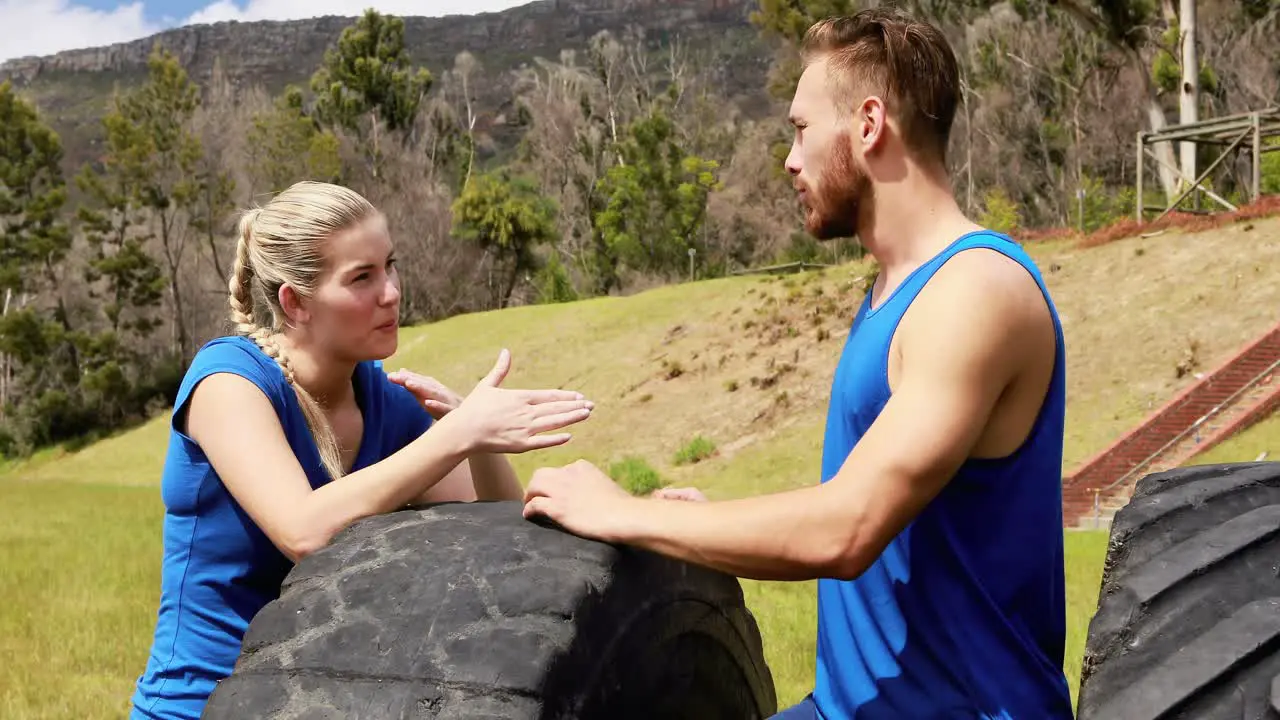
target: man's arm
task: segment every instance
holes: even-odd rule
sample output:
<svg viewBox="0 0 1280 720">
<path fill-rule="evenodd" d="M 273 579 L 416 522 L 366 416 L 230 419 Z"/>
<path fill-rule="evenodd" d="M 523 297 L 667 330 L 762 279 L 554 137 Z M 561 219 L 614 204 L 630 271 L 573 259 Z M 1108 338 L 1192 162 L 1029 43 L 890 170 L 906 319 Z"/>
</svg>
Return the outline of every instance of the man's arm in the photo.
<svg viewBox="0 0 1280 720">
<path fill-rule="evenodd" d="M 853 450 L 834 479 L 824 484 L 779 494 L 714 503 L 686 503 L 595 494 L 597 505 L 592 508 L 584 470 L 535 476 L 527 494 L 526 516 L 544 512 L 571 530 L 611 541 L 636 545 L 744 577 L 780 580 L 858 577 L 892 539 L 937 495 L 972 451 L 996 403 L 1028 356 L 1028 345 L 1038 324 L 1049 321 L 1037 286 L 1019 267 L 1006 268 L 975 252 L 953 258 L 921 294 L 898 329 L 902 360 L 894 393 L 870 429 Z"/>
</svg>

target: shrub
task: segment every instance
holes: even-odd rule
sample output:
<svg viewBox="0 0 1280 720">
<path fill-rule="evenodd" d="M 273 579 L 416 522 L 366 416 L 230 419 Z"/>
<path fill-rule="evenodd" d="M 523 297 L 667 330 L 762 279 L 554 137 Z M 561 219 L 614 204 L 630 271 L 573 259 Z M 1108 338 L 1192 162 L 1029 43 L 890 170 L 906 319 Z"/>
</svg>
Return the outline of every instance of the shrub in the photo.
<svg viewBox="0 0 1280 720">
<path fill-rule="evenodd" d="M 997 232 L 1010 234 L 1020 226 L 1020 219 L 1017 205 L 1002 188 L 997 187 L 988 191 L 984 198 L 984 209 L 980 219 L 980 224 Z"/>
<path fill-rule="evenodd" d="M 716 448 L 714 442 L 702 436 L 697 436 L 676 453 L 674 461 L 678 465 L 695 464 L 714 455 Z"/>
<path fill-rule="evenodd" d="M 648 495 L 663 485 L 661 477 L 644 459 L 636 456 L 628 456 L 610 466 L 608 474 L 622 487 L 632 495 L 641 496 Z"/>
</svg>

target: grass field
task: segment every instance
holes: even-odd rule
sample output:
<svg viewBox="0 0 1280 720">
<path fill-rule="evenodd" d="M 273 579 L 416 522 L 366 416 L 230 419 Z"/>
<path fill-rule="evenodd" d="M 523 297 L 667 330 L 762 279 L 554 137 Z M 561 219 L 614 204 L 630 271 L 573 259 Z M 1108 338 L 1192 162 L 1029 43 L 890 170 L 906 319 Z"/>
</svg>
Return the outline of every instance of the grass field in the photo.
<svg viewBox="0 0 1280 720">
<path fill-rule="evenodd" d="M 9 478 L 0 481 L 0 599 L 0 657 L 0 716 L 8 720 L 101 719 L 125 717 L 133 681 L 146 662 L 159 578 L 160 537 L 156 531 L 162 510 L 152 488 L 61 480 L 27 481 Z M 814 643 L 814 583 L 767 583 L 744 581 L 748 602 L 761 626 L 766 654 L 782 703 L 798 700 L 812 684 Z M 1106 538 L 1102 532 L 1067 532 L 1069 629 L 1066 668 L 1074 689 L 1089 619 L 1094 609 Z"/>
<path fill-rule="evenodd" d="M 598 403 L 596 413 L 567 447 L 515 459 L 522 476 L 536 467 L 586 457 L 603 465 L 631 456 L 642 458 L 668 483 L 695 484 L 717 499 L 795 487 L 816 481 L 827 387 L 853 309 L 860 301 L 867 268 L 856 263 L 818 273 L 782 278 L 739 277 L 657 289 L 640 295 L 466 316 L 403 331 L 401 349 L 388 368 L 405 365 L 464 391 L 490 368 L 500 347 L 510 347 L 515 362 L 508 386 L 557 386 L 581 390 Z M 122 717 L 134 679 L 144 665 L 157 600 L 161 509 L 156 487 L 165 451 L 165 416 L 74 453 L 51 450 L 0 470 L 0 714 L 4 719 Z M 1063 318 L 1068 344 L 1068 468 L 1098 449 L 1195 377 L 1176 377 L 1175 366 L 1189 359 L 1193 370 L 1211 367 L 1274 322 L 1280 284 L 1264 281 L 1264 268 L 1280 266 L 1280 218 L 1193 235 L 1171 232 L 1156 238 L 1123 240 L 1087 251 L 1061 241 L 1032 246 Z M 797 700 L 812 682 L 814 603 L 813 584 L 746 583 L 748 599 L 759 620 L 782 703 Z M 1067 533 L 1069 623 L 1066 668 L 1075 685 L 1089 619 L 1094 609 L 1106 537 L 1095 533 Z M 1280 418 L 1273 418 L 1205 456 L 1217 460 L 1251 460 L 1264 450 L 1280 456 Z M 715 451 L 700 463 L 678 464 L 675 456 L 699 436 L 709 441 Z"/>
</svg>

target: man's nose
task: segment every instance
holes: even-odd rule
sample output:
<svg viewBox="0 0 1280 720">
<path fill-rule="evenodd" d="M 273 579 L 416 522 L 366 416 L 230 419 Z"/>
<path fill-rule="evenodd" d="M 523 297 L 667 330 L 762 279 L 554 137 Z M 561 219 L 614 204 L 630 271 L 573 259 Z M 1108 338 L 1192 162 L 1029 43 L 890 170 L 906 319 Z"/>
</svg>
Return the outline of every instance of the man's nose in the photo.
<svg viewBox="0 0 1280 720">
<path fill-rule="evenodd" d="M 797 148 L 794 143 L 785 161 L 786 170 L 793 176 L 798 176 L 802 168 L 801 158 Z"/>
</svg>

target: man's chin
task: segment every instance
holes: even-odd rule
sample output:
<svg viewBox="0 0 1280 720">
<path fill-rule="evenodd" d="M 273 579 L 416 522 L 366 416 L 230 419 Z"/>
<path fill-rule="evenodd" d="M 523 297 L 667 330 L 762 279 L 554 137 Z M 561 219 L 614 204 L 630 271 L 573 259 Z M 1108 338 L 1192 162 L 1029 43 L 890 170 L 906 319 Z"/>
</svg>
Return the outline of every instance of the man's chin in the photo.
<svg viewBox="0 0 1280 720">
<path fill-rule="evenodd" d="M 848 217 L 842 216 L 835 219 L 810 210 L 805 213 L 805 231 L 817 241 L 824 242 L 855 237 L 857 232 L 856 225 L 850 221 Z"/>
<path fill-rule="evenodd" d="M 817 241 L 822 242 L 826 242 L 848 236 L 841 232 L 841 228 L 836 227 L 830 223 L 824 223 L 812 220 L 808 220 L 805 225 L 806 232 Z"/>
</svg>

